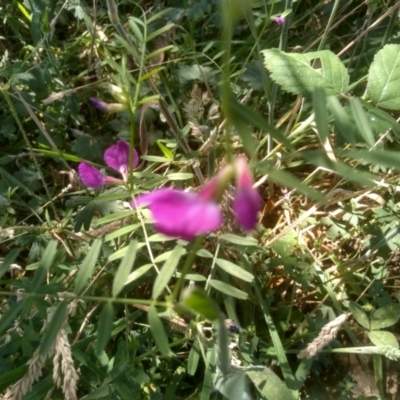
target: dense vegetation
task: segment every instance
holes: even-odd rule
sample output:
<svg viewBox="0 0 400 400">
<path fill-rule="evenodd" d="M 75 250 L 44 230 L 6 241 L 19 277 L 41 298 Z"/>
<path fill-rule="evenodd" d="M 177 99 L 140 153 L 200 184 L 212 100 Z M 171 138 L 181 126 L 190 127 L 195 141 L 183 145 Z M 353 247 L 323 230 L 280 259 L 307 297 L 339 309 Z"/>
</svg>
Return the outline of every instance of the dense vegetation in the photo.
<svg viewBox="0 0 400 400">
<path fill-rule="evenodd" d="M 355 1 L 349 0 L 175 0 L 134 2 L 129 0 L 29 0 L 2 2 L 0 12 L 3 28 L 0 38 L 0 392 L 3 399 L 270 399 L 399 399 L 398 395 L 400 240 L 399 220 L 400 166 L 400 69 L 399 2 L 392 0 Z"/>
</svg>

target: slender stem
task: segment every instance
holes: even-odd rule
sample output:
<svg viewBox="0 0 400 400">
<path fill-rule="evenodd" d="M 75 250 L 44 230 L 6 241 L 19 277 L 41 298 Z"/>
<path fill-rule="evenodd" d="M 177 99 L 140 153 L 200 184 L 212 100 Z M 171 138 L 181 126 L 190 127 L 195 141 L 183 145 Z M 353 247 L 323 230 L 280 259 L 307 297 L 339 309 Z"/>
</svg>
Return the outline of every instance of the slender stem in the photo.
<svg viewBox="0 0 400 400">
<path fill-rule="evenodd" d="M 191 251 L 188 256 L 182 269 L 181 274 L 174 288 L 172 295 L 172 300 L 177 302 L 179 294 L 184 282 L 186 276 L 189 272 L 192 266 L 197 254 L 197 252 L 201 247 L 202 244 L 204 240 L 204 236 L 198 236 L 193 244 Z"/>
<path fill-rule="evenodd" d="M 325 28 L 321 41 L 318 47 L 318 51 L 324 48 L 328 34 L 336 16 L 337 11 L 340 3 L 340 0 L 335 0 L 335 2 L 331 13 L 326 27 Z"/>
<path fill-rule="evenodd" d="M 389 40 L 389 39 L 392 34 L 394 26 L 398 18 L 399 8 L 397 8 L 390 14 L 390 18 L 389 23 L 385 32 L 384 38 L 383 38 L 382 42 L 382 46 L 386 45 Z"/>
<path fill-rule="evenodd" d="M 167 105 L 151 76 L 146 79 L 155 94 L 159 96 L 159 107 L 176 139 L 180 144 L 182 148 L 186 153 L 191 151 L 186 139 L 182 136 L 181 131 L 175 119 L 169 110 Z M 125 30 L 120 22 L 118 15 L 118 10 L 114 0 L 107 0 L 108 11 L 110 20 L 119 34 L 128 44 L 135 54 L 136 64 L 140 58 L 139 53 L 134 43 L 130 39 Z M 201 184 L 205 182 L 203 175 L 199 167 L 195 165 L 193 169 Z M 148 71 L 145 65 L 142 63 L 141 69 L 145 75 L 149 72 Z"/>
</svg>

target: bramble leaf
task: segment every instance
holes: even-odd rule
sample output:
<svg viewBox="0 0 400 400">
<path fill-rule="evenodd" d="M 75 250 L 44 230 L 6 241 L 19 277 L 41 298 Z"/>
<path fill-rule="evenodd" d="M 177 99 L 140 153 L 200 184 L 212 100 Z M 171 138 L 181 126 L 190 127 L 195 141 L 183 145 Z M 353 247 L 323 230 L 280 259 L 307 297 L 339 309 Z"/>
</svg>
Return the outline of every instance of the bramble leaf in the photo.
<svg viewBox="0 0 400 400">
<path fill-rule="evenodd" d="M 368 78 L 367 91 L 371 99 L 376 105 L 376 106 L 392 110 L 400 110 L 400 95 L 399 91 L 400 75 L 400 45 L 394 44 L 388 44 L 375 55 L 374 60 L 369 69 Z"/>
<path fill-rule="evenodd" d="M 265 59 L 264 64 L 271 73 L 272 79 L 277 83 L 281 85 L 283 90 L 295 94 L 299 94 L 310 97 L 316 87 L 324 88 L 327 95 L 339 95 L 347 92 L 349 84 L 349 75 L 346 68 L 339 58 L 329 50 L 325 50 L 303 54 L 295 53 L 286 53 L 277 49 L 269 49 L 261 51 Z"/>
</svg>

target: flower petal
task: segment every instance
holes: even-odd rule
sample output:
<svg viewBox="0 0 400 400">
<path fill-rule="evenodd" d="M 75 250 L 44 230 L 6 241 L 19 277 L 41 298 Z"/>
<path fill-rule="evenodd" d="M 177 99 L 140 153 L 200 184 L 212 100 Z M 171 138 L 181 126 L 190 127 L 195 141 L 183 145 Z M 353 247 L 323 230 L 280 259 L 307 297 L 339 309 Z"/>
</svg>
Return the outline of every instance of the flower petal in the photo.
<svg viewBox="0 0 400 400">
<path fill-rule="evenodd" d="M 257 221 L 257 217 L 262 205 L 262 200 L 256 189 L 253 188 L 253 179 L 247 161 L 244 157 L 239 157 L 236 161 L 237 175 L 237 193 L 233 204 L 233 208 L 236 214 L 238 220 L 244 229 L 249 231 L 255 228 Z"/>
<path fill-rule="evenodd" d="M 95 189 L 103 186 L 107 183 L 107 179 L 99 170 L 88 164 L 83 162 L 78 165 L 78 169 L 79 175 L 84 185 Z"/>
<path fill-rule="evenodd" d="M 117 144 L 110 147 L 105 151 L 104 156 L 104 160 L 107 165 L 115 170 L 119 172 L 124 176 L 128 173 L 129 156 L 130 146 L 127 142 L 123 141 L 118 141 Z M 139 161 L 138 155 L 135 149 L 132 149 L 132 159 L 134 168 L 138 165 Z"/>
<path fill-rule="evenodd" d="M 190 240 L 199 235 L 206 234 L 220 227 L 222 223 L 222 213 L 219 206 L 215 202 L 209 201 L 205 201 L 196 194 L 170 189 L 162 189 L 140 196 L 136 200 L 136 206 L 148 204 L 154 220 L 157 231 L 166 235 L 180 237 L 186 240 Z"/>
<path fill-rule="evenodd" d="M 262 202 L 261 198 L 256 190 L 251 187 L 249 188 L 243 188 L 239 190 L 233 204 L 233 208 L 236 214 L 237 219 L 243 228 L 248 231 L 254 229 L 257 223 L 258 213 L 261 208 Z"/>
</svg>

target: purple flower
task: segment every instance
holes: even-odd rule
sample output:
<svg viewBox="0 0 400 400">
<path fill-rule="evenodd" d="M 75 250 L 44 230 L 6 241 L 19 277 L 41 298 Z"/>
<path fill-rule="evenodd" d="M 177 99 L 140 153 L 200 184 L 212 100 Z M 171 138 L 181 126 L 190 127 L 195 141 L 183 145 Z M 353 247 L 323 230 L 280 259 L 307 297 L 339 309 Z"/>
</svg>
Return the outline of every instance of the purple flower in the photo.
<svg viewBox="0 0 400 400">
<path fill-rule="evenodd" d="M 239 157 L 236 162 L 237 174 L 237 193 L 233 204 L 233 208 L 236 214 L 237 219 L 243 228 L 248 231 L 254 229 L 257 223 L 257 217 L 262 205 L 262 201 L 260 196 L 257 191 L 253 187 L 253 179 L 246 160 L 244 157 Z"/>
<path fill-rule="evenodd" d="M 121 173 L 125 182 L 127 181 L 129 168 L 129 160 L 131 148 L 127 142 L 123 141 L 118 141 L 117 144 L 110 147 L 105 151 L 104 156 L 104 160 L 107 165 L 117 171 Z M 132 167 L 134 168 L 138 166 L 139 162 L 139 158 L 137 153 L 135 149 L 132 149 Z"/>
<path fill-rule="evenodd" d="M 229 332 L 232 333 L 236 334 L 240 333 L 240 330 L 238 326 L 230 319 L 226 319 L 225 322 L 225 324 Z"/>
<path fill-rule="evenodd" d="M 150 193 L 139 196 L 132 204 L 133 208 L 143 205 L 148 205 L 153 217 L 157 231 L 169 236 L 180 237 L 186 240 L 191 240 L 196 236 L 206 234 L 219 228 L 222 223 L 222 213 L 219 205 L 215 202 L 205 197 L 201 194 L 191 193 L 173 189 L 160 189 Z"/>
<path fill-rule="evenodd" d="M 278 25 L 283 25 L 285 20 L 285 18 L 281 16 L 277 17 L 275 17 L 275 21 L 277 24 Z"/>
<path fill-rule="evenodd" d="M 119 180 L 114 178 L 103 175 L 99 170 L 92 166 L 88 164 L 83 162 L 78 165 L 78 169 L 79 175 L 84 185 L 95 189 L 99 188 L 107 184 L 119 182 Z"/>
<path fill-rule="evenodd" d="M 97 98 L 93 97 L 90 98 L 91 101 L 98 110 L 104 113 L 108 113 L 119 112 L 123 111 L 127 109 L 127 107 L 125 104 L 115 103 L 107 103 Z"/>
</svg>

